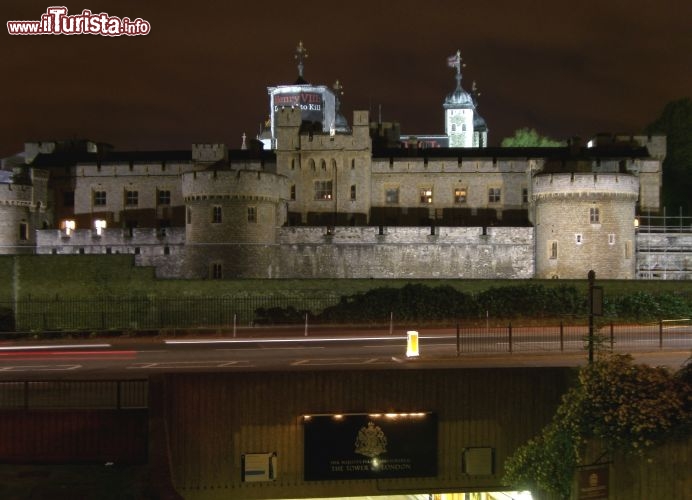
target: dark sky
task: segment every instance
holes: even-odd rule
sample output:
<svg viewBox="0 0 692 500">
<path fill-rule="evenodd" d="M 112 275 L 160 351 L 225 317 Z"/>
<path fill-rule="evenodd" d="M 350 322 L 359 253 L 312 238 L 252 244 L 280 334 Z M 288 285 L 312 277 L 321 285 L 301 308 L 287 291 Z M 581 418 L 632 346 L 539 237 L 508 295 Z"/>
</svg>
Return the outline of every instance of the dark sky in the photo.
<svg viewBox="0 0 692 500">
<path fill-rule="evenodd" d="M 301 39 L 309 51 L 304 77 L 313 84 L 332 85 L 337 78 L 344 84 L 343 108 L 350 122 L 353 109 L 371 109 L 375 118 L 381 104 L 383 120 L 399 121 L 406 133 L 440 133 L 444 132 L 442 102 L 455 85 L 453 70 L 446 66 L 446 58 L 460 48 L 465 65 L 462 85 L 468 90 L 475 79 L 482 93 L 479 110 L 489 124 L 491 145 L 520 128 L 528 125 L 551 137 L 588 136 L 598 132 L 638 132 L 656 118 L 667 101 L 692 96 L 692 4 L 689 0 L 631 1 L 466 1 L 406 0 L 292 1 L 207 1 L 83 0 L 76 2 L 4 0 L 0 6 L 2 20 L 39 20 L 50 5 L 65 5 L 73 15 L 85 9 L 114 16 L 146 19 L 151 25 L 150 35 L 112 38 L 92 35 L 10 36 L 3 27 L 0 43 L 2 71 L 0 157 L 20 151 L 25 141 L 79 137 L 112 143 L 117 149 L 187 149 L 194 142 L 223 142 L 236 149 L 244 132 L 253 137 L 268 113 L 267 86 L 294 82 L 297 74 L 292 52 Z"/>
</svg>

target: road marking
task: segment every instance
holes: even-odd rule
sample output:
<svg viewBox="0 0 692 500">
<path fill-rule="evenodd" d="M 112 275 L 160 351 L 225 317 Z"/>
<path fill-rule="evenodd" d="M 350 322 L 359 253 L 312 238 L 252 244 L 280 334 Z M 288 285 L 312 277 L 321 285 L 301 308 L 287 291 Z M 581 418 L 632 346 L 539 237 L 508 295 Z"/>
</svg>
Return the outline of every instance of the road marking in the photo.
<svg viewBox="0 0 692 500">
<path fill-rule="evenodd" d="M 335 338 L 323 337 L 307 337 L 262 339 L 264 338 L 238 339 L 210 339 L 188 340 L 166 340 L 165 343 L 173 345 L 180 344 L 230 344 L 265 343 L 269 344 L 274 343 L 304 343 L 327 342 L 348 342 L 371 341 L 377 341 L 397 339 L 406 341 L 406 337 L 396 336 L 385 336 L 383 337 L 339 337 Z M 422 338 L 439 338 L 437 337 L 419 337 Z"/>
<path fill-rule="evenodd" d="M 291 365 L 293 366 L 336 365 L 355 365 L 372 364 L 380 362 L 378 358 L 321 358 L 316 359 L 304 359 L 292 362 Z"/>
<path fill-rule="evenodd" d="M 128 369 L 160 369 L 183 368 L 187 369 L 196 368 L 208 368 L 213 367 L 217 368 L 240 367 L 245 367 L 252 366 L 249 361 L 173 361 L 169 362 L 148 362 L 138 363 L 125 367 Z"/>
<path fill-rule="evenodd" d="M 306 346 L 308 347 L 302 346 L 304 347 L 263 347 L 259 348 L 263 351 L 272 350 L 294 350 L 317 349 L 326 349 L 326 347 L 320 346 Z M 215 350 L 217 351 L 244 352 L 248 352 L 248 348 L 216 348 Z"/>
<path fill-rule="evenodd" d="M 106 348 L 111 347 L 111 344 L 59 344 L 55 345 L 46 345 L 12 346 L 4 346 L 0 347 L 0 351 L 11 351 L 34 350 L 57 349 L 73 349 L 102 348 Z"/>
<path fill-rule="evenodd" d="M 0 367 L 0 371 L 9 372 L 38 371 L 69 371 L 78 369 L 82 367 L 82 365 L 28 365 L 24 366 L 14 366 Z"/>
</svg>

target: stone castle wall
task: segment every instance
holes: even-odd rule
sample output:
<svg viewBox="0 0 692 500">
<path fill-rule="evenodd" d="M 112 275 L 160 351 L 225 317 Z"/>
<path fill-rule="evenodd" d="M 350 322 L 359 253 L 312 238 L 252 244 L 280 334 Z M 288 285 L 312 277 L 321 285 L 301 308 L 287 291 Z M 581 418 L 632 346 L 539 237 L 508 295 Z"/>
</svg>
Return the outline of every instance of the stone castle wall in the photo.
<svg viewBox="0 0 692 500">
<path fill-rule="evenodd" d="M 316 227 L 279 228 L 277 245 L 236 245 L 230 244 L 204 247 L 204 255 L 211 253 L 224 267 L 224 277 L 230 277 L 226 270 L 234 277 L 249 278 L 404 278 L 419 279 L 434 278 L 503 279 L 527 279 L 533 277 L 533 228 L 485 228 L 477 228 L 437 227 L 433 235 L 430 228 L 412 227 L 383 228 L 383 235 L 378 227 L 337 227 L 329 229 Z M 187 277 L 201 277 L 192 273 Z"/>
<path fill-rule="evenodd" d="M 692 228 L 685 228 L 686 232 L 646 233 L 642 232 L 638 233 L 636 238 L 637 252 L 637 278 L 646 279 L 669 279 L 673 280 L 686 279 L 692 279 Z"/>
</svg>

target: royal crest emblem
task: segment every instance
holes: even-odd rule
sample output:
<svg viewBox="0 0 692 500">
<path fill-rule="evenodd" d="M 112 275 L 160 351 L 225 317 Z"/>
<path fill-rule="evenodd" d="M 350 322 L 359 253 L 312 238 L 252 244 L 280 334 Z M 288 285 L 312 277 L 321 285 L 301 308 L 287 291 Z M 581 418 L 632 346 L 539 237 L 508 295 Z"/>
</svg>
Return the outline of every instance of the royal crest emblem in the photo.
<svg viewBox="0 0 692 500">
<path fill-rule="evenodd" d="M 366 426 L 364 426 L 359 430 L 357 438 L 355 442 L 355 452 L 370 458 L 376 458 L 381 454 L 386 452 L 387 443 L 387 439 L 383 431 L 374 422 L 370 421 Z"/>
</svg>

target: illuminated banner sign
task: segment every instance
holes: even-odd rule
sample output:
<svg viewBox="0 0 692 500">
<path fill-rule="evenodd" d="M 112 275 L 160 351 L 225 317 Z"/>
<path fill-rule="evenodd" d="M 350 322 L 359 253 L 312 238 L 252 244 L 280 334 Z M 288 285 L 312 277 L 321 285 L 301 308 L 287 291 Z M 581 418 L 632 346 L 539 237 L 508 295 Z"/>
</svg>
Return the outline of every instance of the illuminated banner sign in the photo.
<svg viewBox="0 0 692 500">
<path fill-rule="evenodd" d="M 431 477 L 437 476 L 437 416 L 429 413 L 397 414 L 364 414 L 305 416 L 304 421 L 304 459 L 305 481 L 380 478 Z"/>
<path fill-rule="evenodd" d="M 274 111 L 278 111 L 282 107 L 300 107 L 302 119 L 306 121 L 322 122 L 324 115 L 324 104 L 322 94 L 314 92 L 301 92 L 299 93 L 289 93 L 291 94 L 278 93 L 273 96 Z"/>
</svg>

